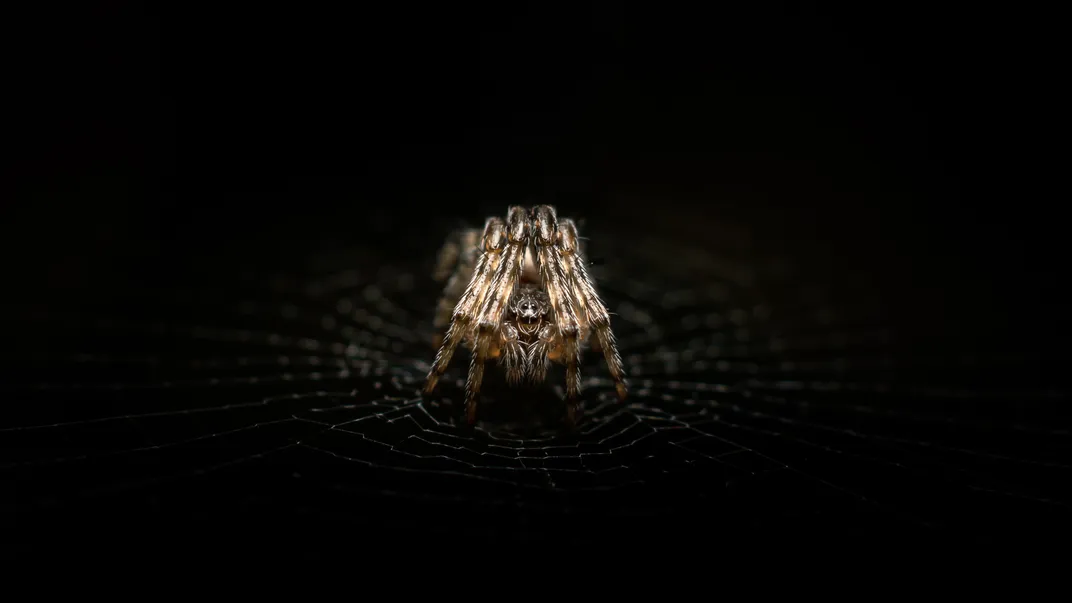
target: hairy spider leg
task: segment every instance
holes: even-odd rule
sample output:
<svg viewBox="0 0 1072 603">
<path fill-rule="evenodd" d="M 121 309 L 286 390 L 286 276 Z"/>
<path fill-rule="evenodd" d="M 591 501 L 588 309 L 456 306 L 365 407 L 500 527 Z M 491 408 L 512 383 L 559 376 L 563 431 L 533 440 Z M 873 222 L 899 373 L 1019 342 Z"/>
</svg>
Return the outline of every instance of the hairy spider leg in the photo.
<svg viewBox="0 0 1072 603">
<path fill-rule="evenodd" d="M 562 339 L 562 360 L 566 366 L 566 398 L 568 419 L 571 424 L 576 424 L 580 390 L 580 369 L 579 325 L 575 309 L 574 293 L 561 261 L 560 251 L 557 245 L 558 235 L 558 223 L 555 209 L 547 204 L 533 207 L 531 214 L 532 224 L 532 238 L 535 244 L 537 261 L 543 283 L 553 309 L 559 334 Z"/>
<path fill-rule="evenodd" d="M 621 358 L 616 346 L 615 336 L 610 326 L 610 318 L 606 307 L 598 294 L 585 266 L 585 259 L 581 251 L 576 227 L 572 220 L 565 218 L 559 222 L 558 236 L 558 245 L 564 270 L 573 287 L 578 304 L 583 310 L 586 327 L 585 331 L 590 329 L 595 335 L 608 367 L 611 376 L 615 382 L 615 387 L 618 398 L 622 400 L 626 399 L 628 387 Z M 587 333 L 582 333 L 582 340 L 587 338 Z"/>
<path fill-rule="evenodd" d="M 476 265 L 481 255 L 481 232 L 477 229 L 461 229 L 453 232 L 441 249 L 434 274 L 435 280 L 442 282 L 449 273 L 449 278 L 439 299 L 433 325 L 437 331 L 435 347 L 441 345 L 443 337 L 441 331 L 448 326 L 454 310 L 476 271 Z"/>
<path fill-rule="evenodd" d="M 454 270 L 462 250 L 461 240 L 464 229 L 459 228 L 451 231 L 446 238 L 441 246 L 436 258 L 436 264 L 433 270 L 433 279 L 437 282 L 443 282 Z"/>
<path fill-rule="evenodd" d="M 466 386 L 466 403 L 467 419 L 470 424 L 475 422 L 477 405 L 485 367 L 491 345 L 500 335 L 500 327 L 509 302 L 517 286 L 524 257 L 524 250 L 528 242 L 527 223 L 524 208 L 517 206 L 509 207 L 506 225 L 507 245 L 476 320 L 477 325 L 468 380 Z"/>
<path fill-rule="evenodd" d="M 462 341 L 472 337 L 471 328 L 489 288 L 489 284 L 498 270 L 507 239 L 503 219 L 496 217 L 491 217 L 486 222 L 482 239 L 483 252 L 480 256 L 468 285 L 455 306 L 448 329 L 431 368 L 428 374 L 424 391 L 429 394 L 434 391 L 442 374 L 446 371 L 457 345 Z"/>
</svg>

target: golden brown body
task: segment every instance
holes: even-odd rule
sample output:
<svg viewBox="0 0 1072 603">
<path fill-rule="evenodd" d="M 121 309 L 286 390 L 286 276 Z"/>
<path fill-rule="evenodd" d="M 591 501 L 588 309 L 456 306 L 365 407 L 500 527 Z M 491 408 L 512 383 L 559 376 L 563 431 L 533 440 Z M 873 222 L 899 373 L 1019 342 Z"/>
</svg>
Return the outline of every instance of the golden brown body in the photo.
<svg viewBox="0 0 1072 603">
<path fill-rule="evenodd" d="M 620 399 L 624 399 L 627 392 L 624 371 L 610 326 L 609 315 L 587 272 L 576 227 L 571 219 L 558 220 L 554 207 L 542 204 L 527 212 L 519 206 L 510 207 L 506 220 L 495 217 L 487 219 L 482 236 L 474 228 L 452 233 L 441 251 L 435 275 L 438 280 L 449 278 L 438 307 L 435 327 L 447 327 L 424 389 L 431 394 L 446 369 L 458 344 L 463 343 L 474 352 L 466 388 L 467 420 L 473 424 L 486 361 L 497 358 L 505 368 L 509 384 L 544 381 L 550 361 L 566 365 L 566 396 L 569 422 L 576 422 L 580 388 L 579 364 L 582 346 L 594 335 L 594 344 L 604 355 Z"/>
</svg>

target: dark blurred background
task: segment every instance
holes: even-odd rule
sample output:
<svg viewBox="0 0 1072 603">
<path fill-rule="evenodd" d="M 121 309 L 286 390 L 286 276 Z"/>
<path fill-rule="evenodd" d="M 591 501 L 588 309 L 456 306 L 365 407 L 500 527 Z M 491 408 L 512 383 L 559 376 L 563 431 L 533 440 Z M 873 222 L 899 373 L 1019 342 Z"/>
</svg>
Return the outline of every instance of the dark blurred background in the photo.
<svg viewBox="0 0 1072 603">
<path fill-rule="evenodd" d="M 301 265 L 302 254 L 356 245 L 374 247 L 395 263 L 427 264 L 445 230 L 460 222 L 475 224 L 515 203 L 551 202 L 622 244 L 672 240 L 701 250 L 732 229 L 767 254 L 787 256 L 809 268 L 786 278 L 819 279 L 830 290 L 860 291 L 879 304 L 908 356 L 925 349 L 954 349 L 1002 359 L 960 379 L 978 392 L 998 384 L 1064 399 L 1063 341 L 1067 331 L 1063 292 L 1061 195 L 1039 186 L 1054 160 L 1046 139 L 1060 128 L 1046 16 L 912 3 L 717 3 L 703 8 L 651 3 L 582 2 L 562 7 L 546 3 L 375 5 L 330 10 L 266 3 L 181 9 L 104 2 L 35 20 L 42 33 L 15 45 L 18 148 L 13 167 L 19 189 L 4 206 L 2 224 L 14 372 L 58 382 L 66 333 L 51 320 L 58 307 L 125 307 L 148 291 L 155 301 L 211 272 L 220 280 L 241 268 Z M 1021 412 L 1014 398 L 1000 413 L 1055 425 L 1066 413 L 1050 403 Z M 18 508 L 36 518 L 28 496 Z M 974 414 L 970 397 L 958 412 Z"/>
<path fill-rule="evenodd" d="M 659 205 L 662 214 L 684 205 L 715 221 L 724 206 L 742 207 L 819 244 L 846 236 L 844 246 L 863 246 L 910 271 L 938 272 L 940 282 L 975 276 L 1033 295 L 1053 283 L 1037 273 L 1057 242 L 1059 222 L 1048 218 L 1054 195 L 1037 187 L 1050 165 L 1045 141 L 1062 123 L 1051 108 L 1058 106 L 1045 17 L 924 4 L 865 8 L 849 3 L 761 3 L 701 9 L 587 2 L 570 6 L 373 7 L 330 13 L 273 5 L 173 11 L 121 3 L 104 3 L 42 18 L 42 34 L 20 45 L 12 64 L 24 104 L 19 131 L 26 134 L 14 167 L 25 190 L 6 210 L 7 242 L 36 241 L 34 254 L 67 276 L 56 281 L 85 284 L 84 262 L 112 274 L 185 257 L 176 247 L 237 246 L 283 227 L 289 236 L 317 237 L 322 222 L 358 227 L 365 212 L 405 205 L 480 220 L 488 207 L 536 197 L 592 208 L 629 196 Z M 22 262 L 29 279 L 47 274 Z"/>
</svg>

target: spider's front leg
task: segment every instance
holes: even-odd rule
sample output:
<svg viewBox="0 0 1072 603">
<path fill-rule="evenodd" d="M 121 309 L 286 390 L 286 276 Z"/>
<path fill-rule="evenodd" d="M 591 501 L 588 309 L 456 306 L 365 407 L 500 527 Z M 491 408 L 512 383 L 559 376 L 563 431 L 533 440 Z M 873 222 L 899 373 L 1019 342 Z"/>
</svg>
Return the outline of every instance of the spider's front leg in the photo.
<svg viewBox="0 0 1072 603">
<path fill-rule="evenodd" d="M 567 218 L 560 221 L 559 226 L 558 248 L 565 275 L 572 285 L 578 308 L 582 309 L 587 326 L 594 334 L 596 339 L 592 348 L 598 348 L 603 354 L 611 376 L 614 381 L 617 395 L 620 400 L 624 400 L 627 395 L 628 387 L 622 362 L 610 324 L 610 315 L 596 290 L 595 285 L 585 266 L 586 262 L 582 253 L 576 226 L 572 220 Z"/>
<path fill-rule="evenodd" d="M 433 277 L 438 282 L 447 281 L 437 305 L 433 326 L 436 331 L 433 340 L 433 346 L 439 347 L 444 339 L 443 329 L 447 327 L 453 315 L 453 312 L 476 273 L 481 251 L 481 232 L 476 229 L 464 229 L 453 232 L 444 244 L 439 254 Z"/>
<path fill-rule="evenodd" d="M 528 240 L 528 225 L 524 209 L 514 205 L 509 209 L 505 230 L 507 245 L 476 320 L 477 327 L 474 342 L 472 359 L 466 389 L 466 403 L 467 419 L 470 424 L 475 422 L 477 403 L 484 372 L 484 366 L 492 349 L 492 344 L 500 335 L 504 316 L 518 282 L 524 256 L 524 250 Z"/>
<path fill-rule="evenodd" d="M 499 218 L 489 218 L 486 223 L 482 240 L 483 252 L 479 258 L 466 288 L 454 307 L 450 323 L 426 380 L 425 393 L 434 392 L 440 378 L 446 370 L 459 343 L 472 336 L 472 328 L 477 319 L 494 277 L 499 269 L 503 250 L 506 245 L 506 235 L 503 221 Z"/>
<path fill-rule="evenodd" d="M 575 423 L 579 404 L 580 383 L 580 344 L 579 340 L 580 322 L 576 313 L 577 303 L 571 283 L 563 265 L 557 245 L 558 235 L 558 223 L 555 209 L 547 204 L 532 208 L 532 235 L 537 251 L 536 255 L 542 281 L 553 309 L 561 342 L 561 360 L 566 366 L 566 400 L 570 424 Z"/>
</svg>

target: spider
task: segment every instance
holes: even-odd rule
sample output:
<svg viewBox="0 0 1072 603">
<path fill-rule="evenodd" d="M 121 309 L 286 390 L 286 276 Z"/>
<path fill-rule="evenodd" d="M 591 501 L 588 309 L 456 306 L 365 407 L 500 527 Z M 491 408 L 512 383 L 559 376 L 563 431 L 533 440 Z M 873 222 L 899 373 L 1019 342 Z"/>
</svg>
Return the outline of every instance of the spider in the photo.
<svg viewBox="0 0 1072 603">
<path fill-rule="evenodd" d="M 505 371 L 508 383 L 515 386 L 525 381 L 537 385 L 545 380 L 550 362 L 557 362 L 566 366 L 567 422 L 576 426 L 581 384 L 579 368 L 582 350 L 591 335 L 596 336 L 592 346 L 603 351 L 619 399 L 625 400 L 627 387 L 622 363 L 610 325 L 609 314 L 588 274 L 575 223 L 568 218 L 558 219 L 554 206 L 540 204 L 527 211 L 521 206 L 510 206 L 506 218 L 488 217 L 481 236 L 479 229 L 458 229 L 449 235 L 440 252 L 433 276 L 438 282 L 447 281 L 433 323 L 439 331 L 448 326 L 427 378 L 424 393 L 433 393 L 460 342 L 473 352 L 466 387 L 466 414 L 469 425 L 475 422 L 477 405 L 486 361 L 496 358 Z"/>
</svg>

